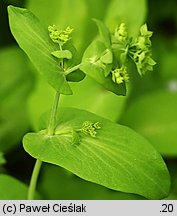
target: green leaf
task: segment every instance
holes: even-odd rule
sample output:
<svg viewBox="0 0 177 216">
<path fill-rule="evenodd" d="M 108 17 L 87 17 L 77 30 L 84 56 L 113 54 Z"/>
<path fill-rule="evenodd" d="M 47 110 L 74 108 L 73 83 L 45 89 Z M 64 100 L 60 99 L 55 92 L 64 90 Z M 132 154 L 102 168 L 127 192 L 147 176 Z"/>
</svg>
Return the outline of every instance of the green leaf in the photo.
<svg viewBox="0 0 177 216">
<path fill-rule="evenodd" d="M 65 76 L 57 61 L 51 54 L 53 51 L 57 50 L 58 47 L 53 43 L 48 34 L 48 31 L 32 13 L 26 9 L 19 8 L 12 6 L 8 6 L 9 20 L 11 30 L 13 35 L 17 41 L 19 45 L 25 52 L 38 70 L 45 78 L 56 90 L 62 94 L 72 94 L 72 90 L 70 89 L 69 85 L 66 80 Z"/>
<path fill-rule="evenodd" d="M 4 174 L 0 174 L 0 200 L 23 200 L 27 199 L 27 197 L 28 187 L 24 184 L 16 179 L 10 176 Z"/>
<path fill-rule="evenodd" d="M 60 59 L 65 59 L 63 58 L 70 59 L 72 58 L 72 53 L 68 50 L 56 50 L 58 51 L 53 51 L 51 54 L 56 57 Z"/>
<path fill-rule="evenodd" d="M 0 165 L 1 165 L 5 163 L 5 158 L 4 160 L 3 154 L 4 153 L 0 152 Z"/>
<path fill-rule="evenodd" d="M 137 36 L 140 27 L 144 22 L 146 15 L 146 10 L 147 12 L 146 5 L 146 0 L 112 0 L 108 8 L 107 13 L 105 20 L 107 25 L 113 32 L 117 25 L 120 25 L 121 23 L 125 23 L 129 32 L 131 36 Z M 137 15 L 138 13 L 138 17 Z"/>
<path fill-rule="evenodd" d="M 99 30 L 99 33 L 100 39 L 108 49 L 109 48 L 111 47 L 111 38 L 109 30 L 107 28 L 103 22 L 97 19 L 93 19 L 96 23 Z"/>
<path fill-rule="evenodd" d="M 88 112 L 71 108 L 64 108 L 58 113 L 57 120 L 57 127 L 53 136 L 46 135 L 44 130 L 43 130 L 38 133 L 30 133 L 26 135 L 23 140 L 23 144 L 25 149 L 30 155 L 43 161 L 58 165 L 72 172 L 78 176 L 86 180 L 100 184 L 114 190 L 131 193 L 136 193 L 150 199 L 160 199 L 165 197 L 168 195 L 170 183 L 169 174 L 167 168 L 160 155 L 145 139 L 130 129 L 124 126 L 118 125 L 98 116 Z M 102 128 L 97 131 L 97 136 L 94 138 L 87 134 L 82 133 L 78 131 L 80 138 L 80 143 L 76 145 L 72 145 L 72 130 L 77 131 L 85 121 L 100 122 Z M 46 129 L 46 122 L 48 122 L 48 118 L 44 118 L 41 126 L 42 129 Z M 71 127 L 71 132 L 67 129 Z"/>
<path fill-rule="evenodd" d="M 110 75 L 112 65 L 110 64 L 104 64 L 101 60 L 100 58 L 103 57 L 106 49 L 105 45 L 100 41 L 98 40 L 94 40 L 87 49 L 84 54 L 82 62 L 84 64 L 81 66 L 81 70 L 85 71 L 83 72 L 85 73 L 107 89 L 108 90 L 118 95 L 125 95 L 126 93 L 125 84 L 117 84 L 112 81 L 112 78 L 111 73 Z M 109 75 L 109 76 L 106 75 L 110 74 Z"/>
<path fill-rule="evenodd" d="M 162 155 L 170 157 L 174 157 L 177 156 L 177 144 L 176 146 L 177 135 L 176 130 L 177 132 L 177 92 L 171 92 L 167 90 L 160 90 L 147 94 L 147 93 L 141 96 L 132 102 L 125 111 L 122 116 L 119 122 L 132 128 L 147 138 Z"/>
</svg>

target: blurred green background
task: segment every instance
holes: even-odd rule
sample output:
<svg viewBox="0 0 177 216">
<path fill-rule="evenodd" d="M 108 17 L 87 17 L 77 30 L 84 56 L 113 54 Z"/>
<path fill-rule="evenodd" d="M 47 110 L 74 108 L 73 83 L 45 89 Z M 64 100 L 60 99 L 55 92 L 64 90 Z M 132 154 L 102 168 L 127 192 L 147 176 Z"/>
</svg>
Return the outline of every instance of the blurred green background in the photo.
<svg viewBox="0 0 177 216">
<path fill-rule="evenodd" d="M 177 12 L 177 0 L 171 0 L 166 1 L 158 0 L 85 0 L 0 0 L 0 150 L 3 154 L 6 162 L 2 159 L 0 154 L 0 199 L 26 199 L 27 188 L 35 160 L 28 155 L 23 149 L 22 144 L 22 137 L 27 132 L 37 130 L 39 116 L 51 107 L 53 101 L 54 93 L 53 89 L 43 80 L 23 52 L 18 46 L 10 32 L 7 13 L 7 6 L 10 5 L 25 7 L 32 11 L 44 24 L 46 27 L 50 24 L 55 24 L 60 28 L 64 28 L 69 25 L 75 29 L 73 36 L 73 40 L 78 50 L 81 55 L 92 40 L 97 34 L 97 30 L 95 25 L 91 19 L 96 18 L 103 20 L 112 31 L 118 23 L 126 22 L 130 35 L 137 35 L 140 26 L 145 22 L 154 33 L 152 40 L 153 46 L 153 56 L 157 63 L 153 72 L 148 73 L 143 77 L 139 77 L 135 71 L 134 67 L 131 68 L 130 75 L 131 79 L 128 88 L 128 93 L 126 97 L 119 97 L 105 90 L 95 82 L 87 77 L 79 83 L 71 83 L 74 94 L 73 96 L 62 96 L 60 106 L 69 106 L 87 110 L 119 123 L 130 127 L 148 139 L 162 155 L 170 171 L 172 183 L 171 192 L 167 199 L 177 199 Z M 137 195 L 116 192 L 95 184 L 87 182 L 64 170 L 53 165 L 45 164 L 42 168 L 40 175 L 38 187 L 38 196 L 42 199 L 145 199 Z M 9 187 L 6 186 L 9 181 Z"/>
</svg>

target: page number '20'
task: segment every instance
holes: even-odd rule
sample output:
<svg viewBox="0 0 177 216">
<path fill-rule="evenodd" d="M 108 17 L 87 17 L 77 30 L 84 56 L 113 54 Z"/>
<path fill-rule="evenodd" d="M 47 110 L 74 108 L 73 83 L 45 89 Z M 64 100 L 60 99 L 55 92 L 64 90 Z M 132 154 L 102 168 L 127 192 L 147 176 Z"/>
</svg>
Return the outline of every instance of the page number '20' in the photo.
<svg viewBox="0 0 177 216">
<path fill-rule="evenodd" d="M 173 212 L 173 204 L 162 204 L 162 210 L 159 212 Z"/>
</svg>

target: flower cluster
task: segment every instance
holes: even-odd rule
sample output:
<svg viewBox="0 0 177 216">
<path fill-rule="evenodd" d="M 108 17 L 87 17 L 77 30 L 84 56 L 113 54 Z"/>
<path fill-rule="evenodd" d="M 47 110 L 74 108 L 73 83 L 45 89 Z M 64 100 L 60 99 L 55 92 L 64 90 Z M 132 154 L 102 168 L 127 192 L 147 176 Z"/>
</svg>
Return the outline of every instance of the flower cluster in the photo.
<svg viewBox="0 0 177 216">
<path fill-rule="evenodd" d="M 118 41 L 123 43 L 126 42 L 128 35 L 125 23 L 121 23 L 119 27 L 118 25 L 115 30 L 114 36 Z"/>
<path fill-rule="evenodd" d="M 120 84 L 124 82 L 127 82 L 129 79 L 127 71 L 126 63 L 128 59 L 128 56 L 133 60 L 136 65 L 138 72 L 140 75 L 144 75 L 147 71 L 152 71 L 153 67 L 156 63 L 155 62 L 151 57 L 152 56 L 151 49 L 152 44 L 150 39 L 152 35 L 152 32 L 147 30 L 147 26 L 145 23 L 140 29 L 140 33 L 138 37 L 133 39 L 134 38 L 129 37 L 127 31 L 125 23 L 123 23 L 118 26 L 117 26 L 113 35 L 112 44 L 113 42 L 113 50 L 117 59 L 119 67 L 116 67 L 116 69 L 112 71 L 112 79 L 114 83 Z"/>
<path fill-rule="evenodd" d="M 135 50 L 134 52 L 130 52 L 130 56 L 134 61 L 137 67 L 137 69 L 140 75 L 144 75 L 146 72 L 147 71 L 151 71 L 153 70 L 153 66 L 156 64 L 154 60 L 150 57 L 152 56 L 151 49 L 151 44 L 150 37 L 152 36 L 152 32 L 150 31 L 148 31 L 147 26 L 145 23 L 140 29 L 140 35 L 136 38 L 134 43 L 131 45 L 130 49 Z"/>
<path fill-rule="evenodd" d="M 64 30 L 60 30 L 60 31 L 57 29 L 55 25 L 51 25 L 53 26 L 49 26 L 48 29 L 50 37 L 54 43 L 57 43 L 61 46 L 65 45 L 64 44 L 70 40 L 70 34 L 72 33 L 73 29 L 69 27 L 68 27 Z"/>
<path fill-rule="evenodd" d="M 127 29 L 125 23 L 121 23 L 120 25 L 116 27 L 115 31 L 112 38 L 112 42 L 113 46 L 112 47 L 116 58 L 117 64 L 114 68 L 117 68 L 111 71 L 112 75 L 112 79 L 114 83 L 120 84 L 124 82 L 128 82 L 129 81 L 129 77 L 127 71 L 126 63 L 127 61 L 128 47 L 129 39 Z"/>
<path fill-rule="evenodd" d="M 127 71 L 127 67 L 124 65 L 120 68 L 116 68 L 116 69 L 112 71 L 112 78 L 113 82 L 118 83 L 116 84 L 120 84 L 124 82 L 128 82 L 129 78 Z"/>
<path fill-rule="evenodd" d="M 101 126 L 99 122 L 94 123 L 90 121 L 85 121 L 85 123 L 84 121 L 81 129 L 81 132 L 85 133 L 83 134 L 88 134 L 92 137 L 96 137 L 97 132 L 96 130 L 101 128 Z"/>
</svg>

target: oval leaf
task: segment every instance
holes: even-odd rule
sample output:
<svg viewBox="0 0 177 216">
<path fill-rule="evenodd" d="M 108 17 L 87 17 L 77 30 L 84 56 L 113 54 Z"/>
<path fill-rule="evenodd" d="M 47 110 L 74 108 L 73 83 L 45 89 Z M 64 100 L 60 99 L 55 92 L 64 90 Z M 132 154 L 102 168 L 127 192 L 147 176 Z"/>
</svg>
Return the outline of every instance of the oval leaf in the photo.
<svg viewBox="0 0 177 216">
<path fill-rule="evenodd" d="M 86 180 L 97 183 L 112 189 L 132 193 L 136 193 L 150 199 L 160 199 L 165 197 L 168 195 L 170 183 L 168 171 L 159 153 L 142 137 L 127 127 L 116 124 L 89 112 L 72 108 L 66 108 L 59 111 L 57 118 L 58 120 L 57 125 L 58 125 L 53 136 L 46 135 L 45 130 L 42 130 L 38 133 L 30 133 L 26 135 L 23 140 L 23 144 L 25 149 L 30 155 L 43 161 L 58 165 L 74 173 L 80 177 Z M 80 132 L 76 132 L 79 134 L 80 140 L 77 144 L 72 142 L 73 138 L 73 130 L 78 131 L 80 129 L 85 121 L 100 122 L 101 126 L 96 137 L 91 137 L 90 135 Z M 42 129 L 46 128 L 46 122 L 48 122 L 48 118 L 44 119 L 42 125 Z"/>
<path fill-rule="evenodd" d="M 72 94 L 72 90 L 67 82 L 63 71 L 60 67 L 57 60 L 50 54 L 59 48 L 53 43 L 48 34 L 47 28 L 44 28 L 38 19 L 29 11 L 27 9 L 19 8 L 12 6 L 8 6 L 9 20 L 11 31 L 19 45 L 25 52 L 38 70 L 45 78 L 56 90 L 62 94 Z"/>
</svg>

